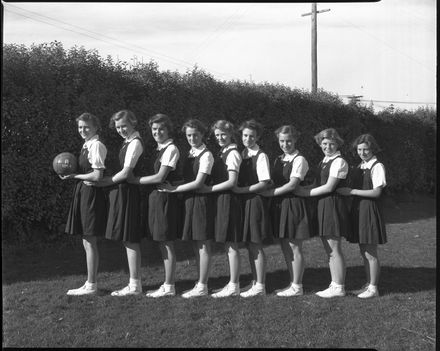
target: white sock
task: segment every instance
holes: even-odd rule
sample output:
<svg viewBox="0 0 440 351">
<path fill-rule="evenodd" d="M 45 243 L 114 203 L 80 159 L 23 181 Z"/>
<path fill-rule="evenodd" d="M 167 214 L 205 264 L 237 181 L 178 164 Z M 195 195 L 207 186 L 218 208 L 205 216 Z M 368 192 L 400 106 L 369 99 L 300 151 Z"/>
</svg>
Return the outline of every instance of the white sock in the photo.
<svg viewBox="0 0 440 351">
<path fill-rule="evenodd" d="M 377 291 L 377 285 L 375 285 L 369 284 L 368 289 L 370 290 Z"/>
<path fill-rule="evenodd" d="M 208 288 L 207 287 L 207 284 L 205 284 L 198 282 L 198 287 L 204 289 Z"/>
<path fill-rule="evenodd" d="M 86 286 L 92 288 L 96 287 L 97 283 L 97 282 L 92 283 L 88 281 L 86 281 Z"/>
<path fill-rule="evenodd" d="M 231 288 L 236 289 L 238 287 L 239 283 L 228 282 L 230 283 L 228 284 Z"/>
<path fill-rule="evenodd" d="M 133 286 L 137 287 L 141 285 L 141 281 L 140 279 L 136 279 L 130 278 L 129 281 L 129 285 L 132 286 Z"/>
<path fill-rule="evenodd" d="M 174 286 L 174 284 L 169 284 L 165 283 L 163 284 L 166 291 L 167 290 L 171 290 Z"/>
<path fill-rule="evenodd" d="M 332 282 L 332 285 L 337 288 L 342 288 L 340 289 L 344 288 L 344 285 L 341 285 L 334 282 Z"/>
<path fill-rule="evenodd" d="M 260 290 L 264 290 L 265 288 L 265 284 L 264 284 L 257 282 L 255 284 L 255 288 L 256 288 Z"/>
<path fill-rule="evenodd" d="M 292 283 L 291 286 L 293 288 L 297 290 L 298 289 L 300 289 L 304 286 L 301 284 L 296 284 Z"/>
</svg>

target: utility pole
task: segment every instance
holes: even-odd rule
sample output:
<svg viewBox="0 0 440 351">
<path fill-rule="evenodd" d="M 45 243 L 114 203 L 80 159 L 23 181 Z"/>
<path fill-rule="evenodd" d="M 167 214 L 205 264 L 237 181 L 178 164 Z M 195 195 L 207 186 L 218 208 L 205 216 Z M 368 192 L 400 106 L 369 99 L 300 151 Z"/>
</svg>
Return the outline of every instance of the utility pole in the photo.
<svg viewBox="0 0 440 351">
<path fill-rule="evenodd" d="M 312 93 L 316 94 L 317 90 L 317 14 L 320 13 L 330 11 L 330 9 L 325 9 L 317 12 L 317 4 L 312 2 L 312 9 L 311 13 L 302 14 L 303 18 L 305 16 L 311 15 L 311 47 L 312 69 Z"/>
</svg>

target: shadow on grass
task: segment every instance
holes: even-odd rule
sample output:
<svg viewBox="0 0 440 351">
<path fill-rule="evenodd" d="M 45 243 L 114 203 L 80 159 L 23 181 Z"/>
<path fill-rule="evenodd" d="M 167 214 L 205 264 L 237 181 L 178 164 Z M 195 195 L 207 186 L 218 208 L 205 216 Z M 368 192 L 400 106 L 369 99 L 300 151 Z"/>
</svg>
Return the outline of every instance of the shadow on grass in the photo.
<svg viewBox="0 0 440 351">
<path fill-rule="evenodd" d="M 81 243 L 81 237 L 71 237 L 72 242 L 68 245 L 62 245 L 55 247 L 31 250 L 28 248 L 19 248 L 21 247 L 10 248 L 7 252 L 3 251 L 2 258 L 2 280 L 3 284 L 7 284 L 37 280 L 55 279 L 60 276 L 79 275 L 86 275 L 86 266 L 85 253 Z M 128 272 L 128 268 L 126 251 L 122 243 L 103 239 L 99 239 L 98 245 L 100 258 L 99 261 L 99 272 L 112 272 L 124 270 Z M 149 240 L 143 240 L 141 243 L 142 261 L 142 267 L 160 266 L 162 270 L 162 257 L 157 243 Z M 194 253 L 190 242 L 175 241 L 175 247 L 177 260 L 182 261 L 194 258 Z M 224 249 L 220 246 L 216 245 L 212 248 L 214 253 Z"/>
<path fill-rule="evenodd" d="M 436 269 L 425 267 L 386 267 L 381 267 L 381 273 L 379 287 L 381 295 L 386 295 L 392 293 L 409 293 L 432 290 L 436 288 Z M 330 273 L 328 268 L 306 268 L 303 279 L 303 283 L 305 291 L 314 292 L 327 288 L 331 280 Z M 353 267 L 347 267 L 346 280 L 346 290 L 349 295 L 352 290 L 360 289 L 365 283 L 365 274 L 364 267 L 358 266 Z M 266 285 L 267 293 L 271 293 L 278 289 L 285 288 L 289 283 L 289 276 L 287 271 L 278 270 L 276 271 L 267 273 L 266 280 Z M 242 274 L 241 279 L 245 281 L 250 280 L 251 276 L 243 276 Z"/>
<path fill-rule="evenodd" d="M 381 296 L 393 293 L 411 293 L 436 289 L 436 269 L 421 267 L 412 268 L 382 267 L 381 272 L 381 280 L 379 286 Z M 330 281 L 330 274 L 328 268 L 308 268 L 305 272 L 303 283 L 306 294 L 315 292 L 327 288 Z M 274 272 L 268 272 L 266 276 L 266 290 L 267 294 L 275 293 L 275 290 L 284 288 L 289 285 L 289 276 L 287 271 L 278 270 Z M 346 290 L 348 295 L 355 290 L 360 289 L 365 282 L 365 273 L 363 267 L 347 267 L 346 284 Z M 222 276 L 209 279 L 209 287 L 210 293 L 214 292 L 224 287 L 229 282 L 229 277 L 225 276 Z M 240 279 L 240 286 L 243 291 L 251 286 L 252 274 L 241 274 Z M 176 282 L 176 290 L 182 292 L 193 287 L 194 281 L 185 280 Z"/>
</svg>

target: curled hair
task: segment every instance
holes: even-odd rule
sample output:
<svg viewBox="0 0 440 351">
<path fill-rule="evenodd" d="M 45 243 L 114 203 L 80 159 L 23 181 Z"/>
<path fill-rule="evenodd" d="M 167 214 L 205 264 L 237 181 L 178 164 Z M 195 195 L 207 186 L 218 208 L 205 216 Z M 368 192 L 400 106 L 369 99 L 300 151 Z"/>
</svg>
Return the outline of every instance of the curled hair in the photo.
<svg viewBox="0 0 440 351">
<path fill-rule="evenodd" d="M 324 130 L 323 130 L 314 136 L 314 138 L 317 144 L 320 145 L 323 139 L 329 139 L 334 141 L 337 143 L 338 147 L 342 146 L 344 142 L 337 132 L 334 128 L 329 128 Z"/>
<path fill-rule="evenodd" d="M 90 122 L 99 130 L 101 129 L 101 124 L 99 118 L 92 114 L 87 112 L 86 112 L 77 117 L 76 120 L 77 124 L 79 121 Z"/>
<path fill-rule="evenodd" d="M 235 134 L 236 132 L 234 126 L 231 122 L 224 120 L 217 120 L 211 127 L 211 132 L 213 132 L 214 133 L 216 129 L 218 129 L 229 134 L 232 140 L 235 140 Z"/>
<path fill-rule="evenodd" d="M 128 110 L 122 110 L 118 112 L 114 114 L 113 114 L 110 120 L 109 127 L 111 128 L 115 128 L 115 122 L 125 117 L 126 117 L 126 120 L 130 122 L 130 123 L 134 128 L 137 124 L 137 119 L 134 113 Z"/>
<path fill-rule="evenodd" d="M 171 135 L 173 131 L 173 125 L 171 120 L 170 117 L 164 114 L 158 113 L 149 119 L 148 123 L 150 127 L 151 128 L 154 123 L 159 124 L 163 124 L 167 130 L 169 135 Z"/>
<path fill-rule="evenodd" d="M 190 119 L 183 124 L 182 129 L 181 129 L 183 133 L 185 133 L 187 128 L 193 128 L 197 130 L 203 135 L 205 135 L 207 131 L 207 129 L 203 123 L 197 119 Z"/>
<path fill-rule="evenodd" d="M 263 131 L 263 125 L 253 119 L 243 122 L 239 128 L 239 131 L 242 131 L 247 128 L 248 129 L 250 129 L 255 130 L 258 138 L 262 135 Z"/>
<path fill-rule="evenodd" d="M 355 151 L 357 150 L 357 146 L 364 143 L 368 145 L 368 146 L 374 155 L 375 154 L 381 151 L 381 150 L 378 144 L 375 139 L 372 135 L 367 133 L 368 134 L 363 134 L 359 136 L 352 142 L 352 146 Z"/>
<path fill-rule="evenodd" d="M 299 131 L 292 125 L 284 125 L 275 130 L 275 132 L 274 132 L 277 137 L 279 137 L 279 134 L 289 134 L 294 138 L 292 139 L 298 140 L 298 139 L 300 135 Z"/>
</svg>

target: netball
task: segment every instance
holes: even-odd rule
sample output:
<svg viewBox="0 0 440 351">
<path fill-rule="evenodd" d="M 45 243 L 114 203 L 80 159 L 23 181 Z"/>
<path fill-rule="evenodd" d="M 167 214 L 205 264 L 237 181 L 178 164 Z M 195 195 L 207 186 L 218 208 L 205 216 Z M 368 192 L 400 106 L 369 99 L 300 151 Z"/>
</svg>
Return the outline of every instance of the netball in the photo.
<svg viewBox="0 0 440 351">
<path fill-rule="evenodd" d="M 55 172 L 59 175 L 66 175 L 71 174 L 76 172 L 77 168 L 77 160 L 75 156 L 71 153 L 68 152 L 64 152 L 59 154 L 54 158 L 53 163 L 53 168 Z"/>
</svg>

